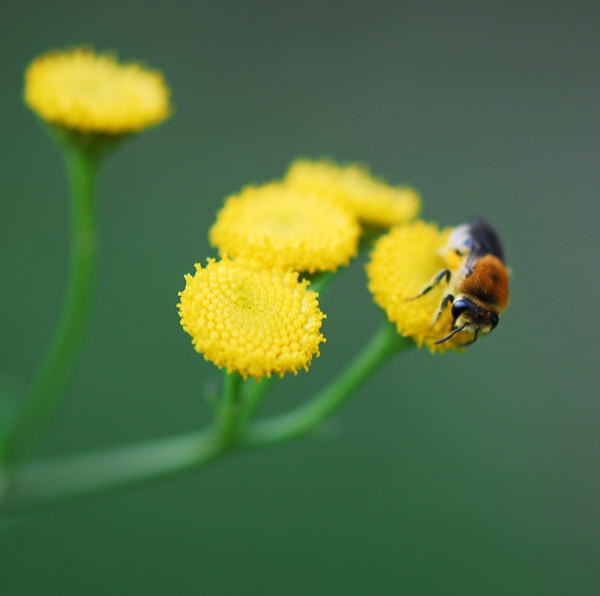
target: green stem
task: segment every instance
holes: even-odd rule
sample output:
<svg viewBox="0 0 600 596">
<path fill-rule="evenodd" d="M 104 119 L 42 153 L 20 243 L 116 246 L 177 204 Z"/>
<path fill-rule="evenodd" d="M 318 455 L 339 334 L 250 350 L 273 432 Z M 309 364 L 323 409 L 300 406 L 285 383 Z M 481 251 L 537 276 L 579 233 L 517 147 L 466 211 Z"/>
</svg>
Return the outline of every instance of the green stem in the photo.
<svg viewBox="0 0 600 596">
<path fill-rule="evenodd" d="M 378 331 L 367 345 L 347 367 L 338 378 L 312 400 L 292 411 L 269 420 L 259 421 L 247 428 L 241 440 L 241 444 L 246 447 L 258 447 L 287 441 L 311 432 L 345 403 L 365 380 L 369 377 L 393 355 L 414 345 L 413 341 L 400 336 L 393 325 L 386 323 Z"/>
<path fill-rule="evenodd" d="M 93 195 L 94 185 L 98 162 L 82 150 L 72 149 L 65 152 L 70 191 L 71 209 L 71 257 L 67 290 L 59 320 L 52 339 L 23 404 L 16 416 L 15 423 L 9 434 L 4 461 L 6 465 L 11 466 L 36 444 L 59 404 L 68 386 L 81 346 L 89 317 L 95 278 L 97 245 L 95 213 Z"/>
<path fill-rule="evenodd" d="M 247 422 L 254 416 L 262 404 L 268 392 L 278 377 L 272 376 L 263 378 L 259 381 L 251 380 L 247 381 L 245 385 L 244 408 L 243 418 Z"/>
<path fill-rule="evenodd" d="M 238 373 L 230 373 L 224 372 L 224 394 L 222 398 L 222 403 L 218 413 L 217 427 L 216 431 L 223 448 L 229 448 L 235 443 L 241 414 L 241 405 L 239 401 L 240 391 L 243 379 Z"/>
<path fill-rule="evenodd" d="M 239 395 L 242 379 L 238 373 L 224 374 L 225 381 L 220 410 L 214 425 L 204 430 L 128 446 L 21 466 L 16 470 L 2 505 L 2 509 L 8 512 L 108 491 L 184 472 L 207 464 L 231 449 L 236 441 L 240 411 Z"/>
<path fill-rule="evenodd" d="M 112 490 L 175 474 L 208 463 L 222 452 L 222 446 L 215 439 L 214 431 L 210 430 L 193 433 L 80 455 L 23 465 L 16 470 L 2 507 L 6 512 Z"/>
<path fill-rule="evenodd" d="M 337 272 L 324 271 L 316 274 L 310 277 L 310 282 L 309 289 L 316 292 L 320 294 L 324 292 L 333 280 Z"/>
</svg>

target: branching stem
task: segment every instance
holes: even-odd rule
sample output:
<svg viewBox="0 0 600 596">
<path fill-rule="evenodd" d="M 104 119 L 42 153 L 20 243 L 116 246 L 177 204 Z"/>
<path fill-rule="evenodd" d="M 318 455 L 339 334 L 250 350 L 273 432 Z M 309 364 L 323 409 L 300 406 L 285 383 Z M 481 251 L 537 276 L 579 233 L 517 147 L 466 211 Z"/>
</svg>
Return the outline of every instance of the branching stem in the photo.
<svg viewBox="0 0 600 596">
<path fill-rule="evenodd" d="M 14 481 L 1 507 L 0 512 L 26 508 L 108 491 L 173 475 L 203 466 L 225 454 L 239 449 L 266 446 L 294 439 L 310 432 L 342 406 L 355 392 L 357 388 L 393 355 L 414 345 L 412 341 L 401 338 L 393 327 L 386 323 L 346 369 L 324 390 L 306 404 L 287 414 L 255 423 L 247 427 L 242 424 L 241 379 L 238 374 L 225 376 L 225 385 L 221 408 L 214 425 L 206 430 L 114 449 L 25 465 L 16 470 Z"/>
<path fill-rule="evenodd" d="M 355 393 L 356 389 L 393 355 L 414 345 L 413 341 L 401 337 L 393 325 L 385 324 L 379 329 L 370 342 L 332 383 L 314 398 L 291 412 L 263 421 L 258 421 L 249 427 L 242 438 L 244 447 L 256 447 L 288 441 L 311 432 L 338 409 Z"/>
</svg>

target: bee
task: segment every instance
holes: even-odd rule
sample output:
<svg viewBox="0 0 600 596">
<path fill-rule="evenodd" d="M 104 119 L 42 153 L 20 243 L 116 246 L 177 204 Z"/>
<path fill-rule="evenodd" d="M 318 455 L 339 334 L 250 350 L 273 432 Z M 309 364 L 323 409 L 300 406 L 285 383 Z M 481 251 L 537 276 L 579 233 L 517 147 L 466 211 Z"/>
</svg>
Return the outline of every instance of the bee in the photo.
<svg viewBox="0 0 600 596">
<path fill-rule="evenodd" d="M 463 331 L 472 333 L 472 338 L 461 346 L 471 345 L 482 335 L 488 334 L 497 326 L 500 314 L 508 304 L 509 296 L 509 272 L 505 264 L 502 246 L 497 234 L 487 222 L 480 218 L 475 218 L 467 224 L 459 226 L 452 231 L 445 251 L 453 251 L 464 259 L 461 266 L 453 272 L 445 268 L 435 276 L 430 284 L 411 300 L 426 294 L 443 281 L 447 283 L 447 290 L 434 319 L 434 325 L 448 307 L 451 306 L 452 324 L 450 333 L 434 343 L 441 344 Z"/>
</svg>

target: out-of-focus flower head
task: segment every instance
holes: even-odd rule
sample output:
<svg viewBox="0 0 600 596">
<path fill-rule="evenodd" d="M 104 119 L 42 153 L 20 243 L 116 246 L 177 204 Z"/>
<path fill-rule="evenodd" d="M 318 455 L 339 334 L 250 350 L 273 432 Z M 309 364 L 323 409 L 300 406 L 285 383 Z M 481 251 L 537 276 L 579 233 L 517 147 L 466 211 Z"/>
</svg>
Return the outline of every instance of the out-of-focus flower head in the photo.
<svg viewBox="0 0 600 596">
<path fill-rule="evenodd" d="M 420 207 L 420 197 L 414 189 L 402 186 L 392 186 L 379 179 L 372 176 L 367 167 L 359 164 L 339 165 L 329 160 L 315 161 L 300 159 L 292 163 L 285 178 L 285 183 L 301 191 L 346 208 L 365 224 L 378 227 L 385 227 L 409 221 L 418 214 Z"/>
<path fill-rule="evenodd" d="M 222 254 L 238 259 L 249 259 L 268 269 L 294 270 L 310 272 L 321 271 L 334 271 L 341 265 L 346 265 L 357 252 L 360 227 L 354 217 L 344 209 L 334 204 L 324 203 L 314 196 L 278 183 L 271 183 L 247 187 L 238 194 L 228 198 L 210 232 L 210 241 Z"/>
<path fill-rule="evenodd" d="M 55 126 L 80 133 L 116 136 L 134 133 L 155 125 L 166 119 L 171 113 L 168 88 L 161 73 L 144 67 L 136 63 L 119 63 L 113 54 L 98 54 L 89 48 L 77 47 L 60 51 L 55 50 L 38 57 L 26 69 L 24 97 L 28 106 L 44 120 Z"/>
</svg>

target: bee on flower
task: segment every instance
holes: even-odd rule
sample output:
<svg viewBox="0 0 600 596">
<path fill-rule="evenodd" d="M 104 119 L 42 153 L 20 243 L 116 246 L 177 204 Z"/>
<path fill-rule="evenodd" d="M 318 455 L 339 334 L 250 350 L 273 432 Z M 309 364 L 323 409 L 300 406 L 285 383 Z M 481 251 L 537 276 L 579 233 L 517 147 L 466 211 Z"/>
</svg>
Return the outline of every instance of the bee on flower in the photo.
<svg viewBox="0 0 600 596">
<path fill-rule="evenodd" d="M 445 309 L 451 305 L 452 323 L 449 334 L 434 343 L 440 344 L 450 340 L 460 332 L 472 333 L 472 338 L 459 346 L 464 347 L 475 342 L 480 334 L 487 334 L 497 326 L 500 314 L 508 304 L 509 286 L 508 270 L 504 264 L 503 250 L 497 234 L 489 224 L 480 218 L 475 218 L 470 223 L 455 228 L 450 236 L 447 248 L 463 258 L 462 264 L 454 273 L 448 268 L 441 270 L 434 278 L 414 299 L 420 298 L 429 292 L 437 285 L 446 282 L 446 291 L 435 317 L 436 321 L 442 316 Z"/>
<path fill-rule="evenodd" d="M 413 337 L 418 345 L 426 345 L 432 352 L 462 348 L 475 342 L 479 336 L 487 334 L 497 326 L 500 314 L 508 304 L 509 292 L 509 278 L 500 241 L 492 227 L 481 219 L 476 219 L 468 224 L 452 229 L 440 230 L 434 225 L 419 221 L 395 228 L 379 239 L 374 248 L 367 268 L 370 289 L 376 302 L 381 306 L 402 335 Z"/>
</svg>

